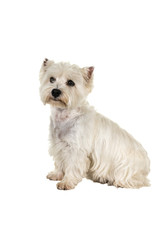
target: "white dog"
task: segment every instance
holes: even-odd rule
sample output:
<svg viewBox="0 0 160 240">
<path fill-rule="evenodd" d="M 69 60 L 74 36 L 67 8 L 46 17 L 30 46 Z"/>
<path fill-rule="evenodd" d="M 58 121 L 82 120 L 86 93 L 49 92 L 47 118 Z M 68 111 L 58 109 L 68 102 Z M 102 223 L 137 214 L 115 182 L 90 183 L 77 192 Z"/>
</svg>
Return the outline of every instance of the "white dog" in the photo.
<svg viewBox="0 0 160 240">
<path fill-rule="evenodd" d="M 131 135 L 121 128 L 115 123 L 96 112 L 93 107 L 89 106 L 88 102 L 86 101 L 87 95 L 91 92 L 93 83 L 93 67 L 89 67 L 81 68 L 76 65 L 72 65 L 62 62 L 58 63 L 45 59 L 40 70 L 40 94 L 43 104 L 49 103 L 51 107 L 50 136 L 50 153 L 53 157 L 55 161 L 55 169 L 46 176 L 51 180 L 59 180 L 56 188 L 67 190 L 72 189 L 85 177 L 97 182 L 104 183 L 118 187 L 133 188 L 138 188 L 144 186 L 150 186 L 147 177 L 150 167 L 150 162 L 146 152 L 139 142 L 136 141 Z"/>
</svg>

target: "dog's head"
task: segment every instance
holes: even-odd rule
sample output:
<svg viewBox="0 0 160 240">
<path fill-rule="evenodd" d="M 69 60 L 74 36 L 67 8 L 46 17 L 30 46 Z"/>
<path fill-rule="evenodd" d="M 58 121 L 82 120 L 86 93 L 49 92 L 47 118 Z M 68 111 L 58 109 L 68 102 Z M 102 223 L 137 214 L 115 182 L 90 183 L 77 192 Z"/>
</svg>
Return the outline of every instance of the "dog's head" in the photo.
<svg viewBox="0 0 160 240">
<path fill-rule="evenodd" d="M 58 63 L 45 59 L 41 67 L 40 72 L 40 93 L 41 99 L 44 104 L 48 103 L 55 107 L 62 108 L 74 108 L 80 105 L 85 99 L 89 93 L 92 89 L 93 83 L 93 73 L 94 67 L 87 67 L 81 68 L 76 65 L 72 65 L 68 63 L 64 63 L 62 62 Z"/>
</svg>

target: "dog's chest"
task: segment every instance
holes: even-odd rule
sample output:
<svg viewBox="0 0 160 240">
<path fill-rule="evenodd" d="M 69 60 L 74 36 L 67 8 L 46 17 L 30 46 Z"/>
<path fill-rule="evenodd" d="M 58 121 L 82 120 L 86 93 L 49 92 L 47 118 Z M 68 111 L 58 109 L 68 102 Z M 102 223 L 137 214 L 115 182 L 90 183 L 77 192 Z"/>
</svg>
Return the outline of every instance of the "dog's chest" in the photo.
<svg viewBox="0 0 160 240">
<path fill-rule="evenodd" d="M 59 138 L 61 140 L 66 140 L 70 138 L 75 135 L 76 131 L 76 129 L 77 115 L 75 113 L 65 110 L 63 111 L 55 111 L 51 116 L 51 130 L 54 135 L 54 137 Z"/>
</svg>

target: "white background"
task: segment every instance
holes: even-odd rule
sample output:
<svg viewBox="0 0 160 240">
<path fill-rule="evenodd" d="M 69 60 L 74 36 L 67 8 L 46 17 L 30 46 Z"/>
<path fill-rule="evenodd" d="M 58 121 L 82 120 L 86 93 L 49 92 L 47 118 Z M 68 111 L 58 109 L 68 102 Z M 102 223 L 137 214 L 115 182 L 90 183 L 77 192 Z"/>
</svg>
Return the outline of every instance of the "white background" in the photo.
<svg viewBox="0 0 160 240">
<path fill-rule="evenodd" d="M 121 239 L 125 240 L 160 239 L 159 221 L 160 209 L 160 189 L 159 185 L 160 179 L 159 169 L 160 165 L 159 141 L 160 137 L 160 116 L 159 112 L 160 98 L 160 10 L 159 1 L 137 0 L 132 1 L 82 0 L 78 1 L 68 0 L 22 1 L 18 0 L 10 1 L 4 0 L 0 5 L 0 49 L 0 105 L 0 136 L 1 140 L 0 161 L 0 221 L 0 238 L 4 240 L 15 239 L 19 240 L 38 239 L 42 240 L 51 239 L 105 239 L 114 240 Z M 151 187 L 137 190 L 119 189 L 95 183 L 85 179 L 72 191 L 60 191 L 56 189 L 56 182 L 50 181 L 45 178 L 46 174 L 53 169 L 53 162 L 48 153 L 48 140 L 49 106 L 44 107 L 40 101 L 39 92 L 39 82 L 38 78 L 40 66 L 45 57 L 59 61 L 68 61 L 83 66 L 95 65 L 95 76 L 94 89 L 88 100 L 100 112 L 115 121 L 122 127 L 129 131 L 146 149 L 151 160 L 151 172 L 149 176 L 151 183 Z"/>
</svg>

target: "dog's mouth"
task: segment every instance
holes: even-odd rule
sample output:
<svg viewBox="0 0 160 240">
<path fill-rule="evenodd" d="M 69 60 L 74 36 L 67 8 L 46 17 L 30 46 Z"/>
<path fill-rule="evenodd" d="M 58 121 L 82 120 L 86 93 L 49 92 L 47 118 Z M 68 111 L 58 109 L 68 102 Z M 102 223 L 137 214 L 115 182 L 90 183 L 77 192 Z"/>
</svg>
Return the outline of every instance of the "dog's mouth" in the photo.
<svg viewBox="0 0 160 240">
<path fill-rule="evenodd" d="M 49 101 L 58 102 L 62 103 L 64 106 L 68 106 L 67 105 L 63 100 L 56 98 L 51 97 L 50 96 Z"/>
</svg>

